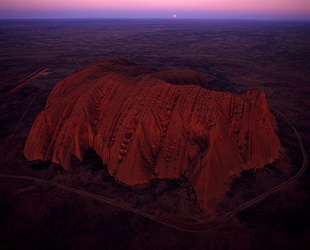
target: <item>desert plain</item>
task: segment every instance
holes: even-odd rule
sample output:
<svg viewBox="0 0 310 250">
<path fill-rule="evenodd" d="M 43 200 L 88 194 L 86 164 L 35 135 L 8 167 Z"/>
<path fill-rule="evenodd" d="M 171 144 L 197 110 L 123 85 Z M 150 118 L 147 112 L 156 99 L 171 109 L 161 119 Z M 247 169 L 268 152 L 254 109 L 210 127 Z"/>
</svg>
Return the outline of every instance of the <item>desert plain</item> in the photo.
<svg viewBox="0 0 310 250">
<path fill-rule="evenodd" d="M 61 166 L 48 162 L 28 162 L 22 152 L 31 127 L 37 116 L 44 108 L 48 96 L 58 81 L 98 59 L 118 56 L 134 62 L 139 65 L 153 67 L 159 70 L 193 70 L 205 75 L 210 90 L 236 93 L 252 89 L 263 89 L 270 109 L 277 122 L 277 133 L 282 145 L 279 159 L 261 168 L 244 171 L 232 181 L 224 199 L 217 206 L 215 213 L 220 213 L 252 199 L 291 178 L 301 169 L 304 159 L 298 139 L 286 119 L 297 129 L 308 156 L 310 152 L 310 104 L 309 95 L 310 67 L 310 22 L 213 20 L 125 20 L 78 19 L 74 20 L 1 20 L 0 25 L 0 89 L 1 97 L 0 104 L 1 174 L 30 176 L 55 182 L 78 190 L 100 195 L 121 203 L 131 204 L 134 209 L 159 217 L 170 217 L 172 221 L 178 221 L 187 216 L 200 218 L 201 212 L 196 205 L 196 198 L 187 179 L 157 179 L 145 184 L 130 186 L 116 181 L 109 174 L 106 167 L 96 153 L 91 150 L 87 151 L 83 162 L 73 158 L 71 171 L 65 171 Z M 50 185 L 33 181 L 0 177 L 0 221 L 1 249 L 306 249 L 309 245 L 309 169 L 306 168 L 302 175 L 284 188 L 236 214 L 216 227 L 196 232 L 188 232 L 165 225 L 130 211 L 101 201 Z M 49 68 L 23 86 L 9 94 L 10 90 L 37 71 Z"/>
</svg>

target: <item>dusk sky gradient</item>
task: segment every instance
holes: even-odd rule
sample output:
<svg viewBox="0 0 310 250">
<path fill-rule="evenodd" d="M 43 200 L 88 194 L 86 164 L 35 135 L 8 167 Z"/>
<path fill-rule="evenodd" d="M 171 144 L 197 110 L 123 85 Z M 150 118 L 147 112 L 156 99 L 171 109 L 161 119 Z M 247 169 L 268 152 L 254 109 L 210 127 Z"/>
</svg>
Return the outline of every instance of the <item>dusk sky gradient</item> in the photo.
<svg viewBox="0 0 310 250">
<path fill-rule="evenodd" d="M 126 18 L 130 17 L 135 18 L 172 18 L 172 14 L 176 14 L 178 18 L 235 18 L 282 19 L 305 19 L 310 20 L 310 0 L 129 0 L 48 0 L 8 0 L 0 2 L 0 18 L 83 18 L 87 17 L 110 18 Z"/>
</svg>

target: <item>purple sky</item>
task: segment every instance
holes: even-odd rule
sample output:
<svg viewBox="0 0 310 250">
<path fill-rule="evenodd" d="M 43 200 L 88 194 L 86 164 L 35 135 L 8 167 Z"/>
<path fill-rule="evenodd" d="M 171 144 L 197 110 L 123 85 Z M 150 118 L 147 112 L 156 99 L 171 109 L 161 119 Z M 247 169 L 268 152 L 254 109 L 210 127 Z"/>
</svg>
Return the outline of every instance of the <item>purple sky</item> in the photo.
<svg viewBox="0 0 310 250">
<path fill-rule="evenodd" d="M 310 20 L 310 0 L 130 0 L 40 0 L 5 0 L 0 2 L 0 18 L 82 18 L 87 17 L 110 18 L 122 18 L 133 17 L 141 18 L 171 18 L 175 14 L 177 18 L 240 18 L 279 19 L 305 19 Z"/>
</svg>

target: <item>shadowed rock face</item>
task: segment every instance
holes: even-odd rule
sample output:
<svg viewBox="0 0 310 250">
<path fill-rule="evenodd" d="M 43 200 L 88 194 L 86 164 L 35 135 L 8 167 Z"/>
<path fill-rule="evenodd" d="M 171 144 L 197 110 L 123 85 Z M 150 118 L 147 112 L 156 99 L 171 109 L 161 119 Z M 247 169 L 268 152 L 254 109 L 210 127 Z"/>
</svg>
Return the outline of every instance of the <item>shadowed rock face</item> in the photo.
<svg viewBox="0 0 310 250">
<path fill-rule="evenodd" d="M 62 165 L 67 171 L 71 166 L 72 154 L 82 161 L 86 149 L 93 148 L 108 167 L 109 173 L 121 182 L 132 185 L 146 182 L 155 178 L 179 178 L 183 175 L 187 177 L 194 187 L 200 207 L 205 210 L 212 208 L 228 189 L 232 176 L 239 175 L 241 171 L 254 167 L 261 167 L 275 160 L 281 144 L 274 130 L 275 123 L 267 105 L 263 90 L 252 90 L 237 94 L 218 92 L 208 90 L 205 78 L 197 72 L 186 70 L 179 70 L 158 72 L 150 67 L 142 67 L 120 58 L 111 58 L 106 60 L 99 60 L 88 66 L 76 71 L 56 84 L 47 101 L 45 110 L 40 113 L 33 125 L 25 145 L 24 154 L 28 160 L 51 160 Z"/>
</svg>

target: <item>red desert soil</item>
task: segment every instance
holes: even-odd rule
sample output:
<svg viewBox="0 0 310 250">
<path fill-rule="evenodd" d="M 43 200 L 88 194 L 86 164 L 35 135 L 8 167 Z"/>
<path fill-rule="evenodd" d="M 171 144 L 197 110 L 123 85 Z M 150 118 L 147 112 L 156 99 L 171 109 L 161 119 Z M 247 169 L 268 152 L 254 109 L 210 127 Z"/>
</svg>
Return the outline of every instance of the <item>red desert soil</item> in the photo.
<svg viewBox="0 0 310 250">
<path fill-rule="evenodd" d="M 264 92 L 260 90 L 251 90 L 237 94 L 207 90 L 207 83 L 203 75 L 194 71 L 178 70 L 157 72 L 154 68 L 137 66 L 136 64 L 120 58 L 111 58 L 104 60 L 99 60 L 73 73 L 58 83 L 50 94 L 44 111 L 39 114 L 33 125 L 25 145 L 24 154 L 28 160 L 51 160 L 62 165 L 67 170 L 71 168 L 71 157 L 75 156 L 82 161 L 86 150 L 92 147 L 107 166 L 109 173 L 119 181 L 132 185 L 146 182 L 156 178 L 167 178 L 172 179 L 186 176 L 192 184 L 196 192 L 198 204 L 205 211 L 214 209 L 217 201 L 223 197 L 229 188 L 229 183 L 245 169 L 258 168 L 274 161 L 279 155 L 280 142 L 275 132 L 275 121 L 268 107 Z"/>
</svg>

